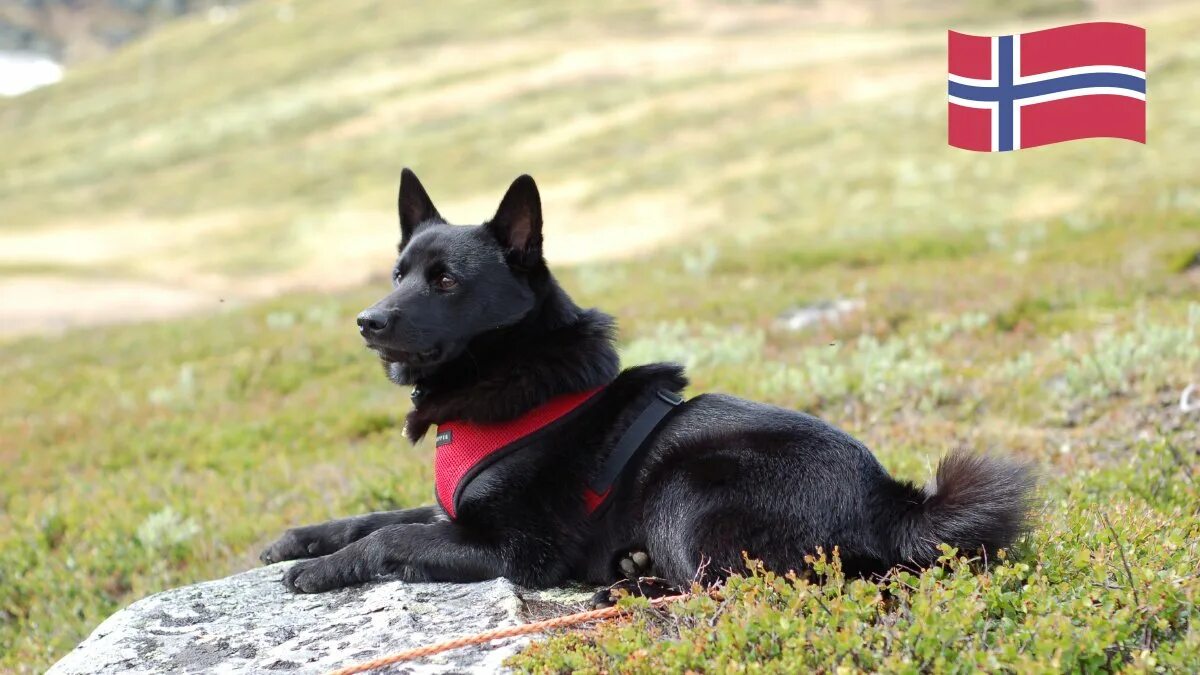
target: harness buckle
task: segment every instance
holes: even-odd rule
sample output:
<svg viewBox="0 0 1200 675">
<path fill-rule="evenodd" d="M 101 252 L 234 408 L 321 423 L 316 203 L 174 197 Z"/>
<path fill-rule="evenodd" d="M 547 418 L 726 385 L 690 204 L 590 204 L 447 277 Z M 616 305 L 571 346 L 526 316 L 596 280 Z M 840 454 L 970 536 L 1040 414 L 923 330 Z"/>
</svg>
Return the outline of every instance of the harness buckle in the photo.
<svg viewBox="0 0 1200 675">
<path fill-rule="evenodd" d="M 659 389 L 656 393 L 660 399 L 672 406 L 678 406 L 685 400 L 679 394 L 665 390 Z"/>
</svg>

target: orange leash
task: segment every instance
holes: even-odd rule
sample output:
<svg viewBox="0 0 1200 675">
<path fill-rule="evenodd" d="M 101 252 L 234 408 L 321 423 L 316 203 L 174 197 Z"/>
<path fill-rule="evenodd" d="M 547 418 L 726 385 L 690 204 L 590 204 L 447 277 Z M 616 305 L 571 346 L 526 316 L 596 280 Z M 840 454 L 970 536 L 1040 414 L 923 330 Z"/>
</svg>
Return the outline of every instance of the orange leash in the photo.
<svg viewBox="0 0 1200 675">
<path fill-rule="evenodd" d="M 628 612 L 628 610 L 614 606 L 606 608 L 581 612 L 527 624 L 491 630 L 422 647 L 409 649 L 379 658 L 331 671 L 326 675 L 349 675 L 366 672 L 394 664 L 428 656 L 455 649 L 489 642 L 500 639 L 542 632 L 549 630 L 588 622 L 613 618 Z M 691 596 L 686 594 L 657 598 L 650 601 L 652 606 L 657 606 L 686 599 Z"/>
</svg>

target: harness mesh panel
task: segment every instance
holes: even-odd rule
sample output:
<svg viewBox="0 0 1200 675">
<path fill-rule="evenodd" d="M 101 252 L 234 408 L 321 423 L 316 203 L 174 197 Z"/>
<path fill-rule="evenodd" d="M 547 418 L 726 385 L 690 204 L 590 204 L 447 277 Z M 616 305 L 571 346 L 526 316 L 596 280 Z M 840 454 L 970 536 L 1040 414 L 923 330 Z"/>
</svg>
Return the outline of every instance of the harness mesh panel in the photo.
<svg viewBox="0 0 1200 675">
<path fill-rule="evenodd" d="M 482 425 L 460 421 L 452 421 L 438 425 L 438 434 L 450 431 L 450 441 L 437 445 L 435 453 L 435 475 L 437 500 L 451 518 L 456 518 L 455 494 L 463 480 L 471 473 L 473 468 L 510 445 L 544 428 L 580 406 L 604 387 L 557 397 L 513 420 L 493 425 Z"/>
</svg>

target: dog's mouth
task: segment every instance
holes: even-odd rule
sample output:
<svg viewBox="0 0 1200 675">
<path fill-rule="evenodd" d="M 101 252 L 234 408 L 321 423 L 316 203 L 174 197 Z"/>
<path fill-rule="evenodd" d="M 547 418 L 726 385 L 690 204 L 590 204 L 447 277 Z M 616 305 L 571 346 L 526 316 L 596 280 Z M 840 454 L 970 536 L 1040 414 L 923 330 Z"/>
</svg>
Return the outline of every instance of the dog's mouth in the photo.
<svg viewBox="0 0 1200 675">
<path fill-rule="evenodd" d="M 367 343 L 367 347 L 378 354 L 384 361 L 413 366 L 422 366 L 433 365 L 439 362 L 444 353 L 443 349 L 436 347 L 421 351 L 400 350 L 395 348 Z"/>
</svg>

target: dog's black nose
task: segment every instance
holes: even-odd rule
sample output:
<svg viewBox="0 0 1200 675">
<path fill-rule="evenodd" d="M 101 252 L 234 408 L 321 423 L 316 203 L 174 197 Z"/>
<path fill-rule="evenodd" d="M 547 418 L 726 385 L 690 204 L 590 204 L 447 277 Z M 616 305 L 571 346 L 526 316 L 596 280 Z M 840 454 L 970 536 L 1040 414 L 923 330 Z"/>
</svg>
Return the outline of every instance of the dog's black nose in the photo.
<svg viewBox="0 0 1200 675">
<path fill-rule="evenodd" d="M 364 311 L 358 315 L 357 322 L 360 332 L 364 334 L 381 332 L 388 326 L 389 320 L 389 316 L 385 313 L 379 310 L 373 308 Z"/>
</svg>

